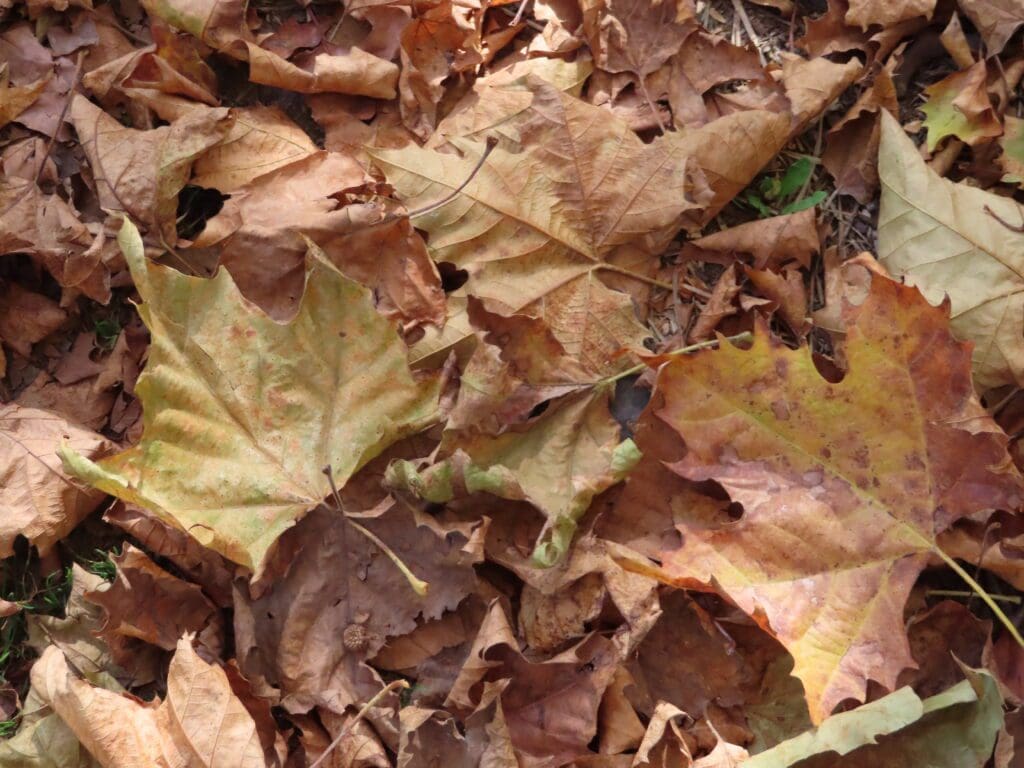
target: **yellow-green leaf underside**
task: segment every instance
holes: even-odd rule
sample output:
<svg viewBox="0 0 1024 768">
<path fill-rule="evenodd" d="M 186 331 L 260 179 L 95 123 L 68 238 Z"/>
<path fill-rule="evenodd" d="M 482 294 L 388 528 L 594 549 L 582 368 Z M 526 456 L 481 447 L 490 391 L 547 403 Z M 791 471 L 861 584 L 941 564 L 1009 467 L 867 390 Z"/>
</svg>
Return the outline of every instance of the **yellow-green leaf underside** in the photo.
<svg viewBox="0 0 1024 768">
<path fill-rule="evenodd" d="M 393 325 L 375 311 L 369 291 L 344 276 L 324 260 L 311 253 L 306 290 L 297 316 L 287 324 L 278 324 L 244 299 L 225 269 L 210 280 L 190 277 L 147 261 L 137 229 L 127 220 L 118 238 L 143 301 L 138 311 L 153 336 L 148 362 L 136 388 L 144 408 L 144 433 L 139 445 L 95 464 L 67 448 L 61 452 L 68 471 L 98 488 L 146 508 L 233 561 L 258 572 L 277 537 L 330 493 L 323 468 L 329 464 L 339 485 L 391 443 L 422 428 L 437 417 L 438 381 L 416 381 L 408 368 L 406 350 Z"/>
</svg>

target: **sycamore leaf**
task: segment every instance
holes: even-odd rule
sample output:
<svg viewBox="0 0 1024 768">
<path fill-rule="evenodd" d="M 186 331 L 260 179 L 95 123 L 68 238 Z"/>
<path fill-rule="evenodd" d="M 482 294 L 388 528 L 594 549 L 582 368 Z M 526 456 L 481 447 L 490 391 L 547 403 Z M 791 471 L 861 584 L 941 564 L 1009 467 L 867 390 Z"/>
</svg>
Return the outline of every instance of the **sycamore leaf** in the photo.
<svg viewBox="0 0 1024 768">
<path fill-rule="evenodd" d="M 504 138 L 465 188 L 449 204 L 416 218 L 416 226 L 427 231 L 433 258 L 468 271 L 468 282 L 452 296 L 457 299 L 470 294 L 518 311 L 540 302 L 562 286 L 595 273 L 624 272 L 640 280 L 650 279 L 612 263 L 616 249 L 630 244 L 653 256 L 660 252 L 683 224 L 711 214 L 744 187 L 784 141 L 790 117 L 757 110 L 731 115 L 691 132 L 660 137 L 645 145 L 623 121 L 529 74 L 508 83 L 485 90 L 471 106 L 480 119 L 464 119 L 460 124 L 476 138 L 481 137 L 475 126 L 493 124 L 496 112 L 509 115 L 494 128 Z M 372 153 L 410 210 L 447 197 L 470 177 L 484 150 L 482 142 L 466 140 L 451 132 L 444 135 L 459 155 L 414 146 Z M 454 313 L 442 337 L 429 337 L 417 347 L 417 358 L 440 352 L 469 334 L 463 313 Z M 528 108 L 502 110 L 510 104 L 520 105 L 529 96 Z"/>
<path fill-rule="evenodd" d="M 1009 40 L 1024 23 L 1024 15 L 1017 0 L 959 0 L 958 5 L 973 23 L 984 40 L 988 55 L 992 56 L 1001 52 Z"/>
<path fill-rule="evenodd" d="M 578 520 L 596 495 L 621 480 L 640 457 L 632 440 L 619 441 L 619 427 L 608 409 L 609 386 L 602 386 L 551 403 L 544 413 L 528 423 L 516 425 L 497 436 L 469 429 L 448 436 L 450 445 L 441 444 L 452 455 L 420 472 L 413 461 L 393 462 L 387 473 L 388 484 L 437 503 L 468 494 L 486 492 L 505 499 L 530 501 L 546 515 L 547 521 L 535 548 L 534 559 L 541 565 L 553 565 L 566 553 Z"/>
<path fill-rule="evenodd" d="M 159 232 L 168 243 L 173 245 L 177 238 L 175 225 L 179 193 L 189 180 L 193 161 L 207 150 L 220 142 L 231 126 L 228 110 L 223 108 L 195 110 L 170 125 L 143 131 L 126 127 L 79 94 L 71 103 L 70 116 L 92 170 L 100 205 L 110 211 L 122 211 Z"/>
<path fill-rule="evenodd" d="M 74 674 L 64 654 L 54 647 L 47 650 L 32 669 L 32 683 L 100 764 L 122 768 L 160 768 L 184 765 L 208 768 L 260 768 L 269 765 L 253 718 L 231 688 L 227 675 L 220 667 L 206 663 L 195 653 L 189 637 L 179 641 L 168 672 L 166 699 L 158 705 L 145 703 L 133 697 L 94 687 Z"/>
<path fill-rule="evenodd" d="M 230 129 L 221 142 L 204 153 L 195 162 L 192 183 L 198 186 L 215 188 L 224 193 L 231 193 L 264 174 L 315 153 L 318 149 L 305 132 L 277 107 L 256 106 L 232 109 L 231 114 L 233 121 Z"/>
<path fill-rule="evenodd" d="M 697 28 L 692 0 L 642 0 L 638 2 L 627 0 L 585 0 L 581 5 L 583 13 L 583 28 L 598 66 L 607 72 L 629 72 L 643 79 L 666 63 L 682 46 L 690 33 Z"/>
<path fill-rule="evenodd" d="M 955 72 L 925 89 L 928 100 L 920 109 L 927 115 L 924 124 L 927 129 L 927 148 L 932 152 L 943 138 L 954 136 L 972 146 L 999 136 L 1003 130 L 1000 120 L 991 102 L 987 89 L 987 66 L 984 60 L 976 63 L 965 70 Z"/>
<path fill-rule="evenodd" d="M 882 190 L 878 230 L 879 261 L 893 274 L 900 275 L 921 290 L 934 304 L 948 296 L 952 306 L 951 327 L 955 334 L 974 343 L 973 361 L 975 382 L 983 389 L 1024 380 L 1024 234 L 1010 230 L 986 212 L 986 208 L 1013 225 L 1020 221 L 1020 207 L 1011 199 L 945 180 L 929 169 L 895 119 L 886 113 L 882 117 L 882 134 L 879 163 Z"/>
<path fill-rule="evenodd" d="M 89 458 L 96 458 L 112 451 L 113 447 L 107 440 L 91 431 L 74 425 L 49 412 L 12 404 L 0 406 L 0 508 L 4 509 L 0 521 L 0 559 L 14 555 L 14 542 L 19 535 L 25 537 L 43 553 L 47 552 L 98 506 L 103 499 L 103 493 L 78 487 L 61 468 L 57 452 L 63 441 Z"/>
<path fill-rule="evenodd" d="M 997 159 L 1004 172 L 1001 182 L 1014 183 L 1020 186 L 1024 185 L 1024 119 L 1007 116 L 1004 119 L 1004 134 L 999 141 L 1003 154 Z"/>
<path fill-rule="evenodd" d="M 824 380 L 807 350 L 790 350 L 759 329 L 749 352 L 724 343 L 721 349 L 671 361 L 660 372 L 657 389 L 664 401 L 657 415 L 681 434 L 690 452 L 671 468 L 693 481 L 716 480 L 745 511 L 740 521 L 716 527 L 682 523 L 683 547 L 662 555 L 665 569 L 684 584 L 713 585 L 773 632 L 795 658 L 794 675 L 803 681 L 812 718 L 819 723 L 845 698 L 863 699 L 869 678 L 891 689 L 900 671 L 913 663 L 902 621 L 904 603 L 917 576 L 937 548 L 935 536 L 957 519 L 997 508 L 1016 509 L 1022 499 L 1022 482 L 1006 451 L 1006 437 L 982 409 L 970 384 L 969 345 L 954 341 L 948 330 L 948 309 L 930 306 L 916 290 L 876 275 L 862 306 L 847 308 L 846 377 L 837 384 Z"/>
<path fill-rule="evenodd" d="M 847 24 L 858 26 L 865 30 L 874 25 L 889 26 L 919 16 L 931 17 L 936 5 L 936 0 L 849 0 L 849 8 L 846 13 L 845 20 Z"/>
<path fill-rule="evenodd" d="M 279 535 L 324 499 L 330 490 L 322 469 L 330 464 L 339 485 L 395 440 L 424 428 L 436 417 L 438 381 L 417 382 L 407 367 L 406 351 L 393 325 L 375 312 L 369 292 L 320 259 L 311 259 L 305 293 L 296 317 L 289 324 L 278 324 L 243 299 L 229 274 L 223 270 L 210 280 L 189 277 L 146 261 L 138 231 L 127 219 L 118 237 L 143 302 L 138 309 L 152 336 L 148 363 L 135 388 L 144 406 L 145 429 L 139 445 L 96 464 L 69 449 L 61 452 L 68 470 L 100 489 L 148 509 L 231 560 L 258 572 Z"/>
<path fill-rule="evenodd" d="M 829 717 L 816 729 L 793 738 L 744 762 L 745 768 L 849 768 L 868 765 L 883 768 L 902 768 L 906 766 L 928 766 L 932 768 L 981 768 L 986 765 L 1003 722 L 1002 699 L 995 679 L 987 671 L 964 668 L 967 679 L 942 693 L 922 700 L 908 686 L 858 708 Z"/>
<path fill-rule="evenodd" d="M 38 99 L 49 82 L 52 75 L 47 75 L 32 83 L 22 86 L 10 86 L 8 70 L 4 68 L 0 73 L 0 128 L 13 120 Z"/>
</svg>

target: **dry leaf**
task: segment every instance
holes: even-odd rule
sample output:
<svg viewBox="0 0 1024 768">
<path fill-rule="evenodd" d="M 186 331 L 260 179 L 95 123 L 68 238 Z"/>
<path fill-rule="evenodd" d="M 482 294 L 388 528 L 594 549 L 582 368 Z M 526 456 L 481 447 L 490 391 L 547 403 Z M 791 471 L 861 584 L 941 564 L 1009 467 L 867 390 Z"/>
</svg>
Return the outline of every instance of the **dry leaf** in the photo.
<svg viewBox="0 0 1024 768">
<path fill-rule="evenodd" d="M 14 552 L 13 546 L 16 536 L 24 536 L 41 552 L 46 553 L 101 503 L 104 497 L 101 492 L 81 488 L 62 470 L 57 452 L 63 444 L 89 458 L 99 458 L 113 449 L 106 439 L 88 430 L 73 425 L 50 413 L 13 404 L 0 406 L 0 445 L 2 449 L 0 499 L 4 514 L 0 524 L 0 557 L 10 557 Z"/>
<path fill-rule="evenodd" d="M 928 100 L 920 109 L 927 115 L 924 124 L 928 131 L 927 144 L 929 151 L 933 151 L 943 138 L 955 136 L 972 147 L 1002 134 L 1002 126 L 989 97 L 987 89 L 987 64 L 981 60 L 965 70 L 954 73 L 925 89 Z"/>
<path fill-rule="evenodd" d="M 658 415 L 681 433 L 690 452 L 672 468 L 692 480 L 715 479 L 745 509 L 741 521 L 718 528 L 683 525 L 683 548 L 664 554 L 665 569 L 685 584 L 714 585 L 775 634 L 796 659 L 794 675 L 803 680 L 812 717 L 820 722 L 845 698 L 863 699 L 868 678 L 891 690 L 901 669 L 912 663 L 905 635 L 897 632 L 908 591 L 936 546 L 936 536 L 958 518 L 1019 505 L 1022 485 L 1006 454 L 1005 437 L 979 406 L 969 379 L 969 348 L 949 336 L 946 308 L 932 308 L 915 290 L 875 276 L 866 302 L 850 310 L 845 351 L 850 370 L 840 384 L 829 383 L 817 372 L 809 352 L 788 350 L 759 330 L 749 352 L 730 346 L 668 363 L 658 378 Z M 885 399 L 879 399 L 875 382 L 887 381 Z"/>
<path fill-rule="evenodd" d="M 290 324 L 280 325 L 244 301 L 230 276 L 223 270 L 210 280 L 189 277 L 145 260 L 137 231 L 126 221 L 119 239 L 143 302 L 139 310 L 153 337 L 146 369 L 136 387 L 145 409 L 145 430 L 139 446 L 97 464 L 70 449 L 62 454 L 67 465 L 98 488 L 147 509 L 233 561 L 259 572 L 277 537 L 330 493 L 322 468 L 329 465 L 340 484 L 391 443 L 424 427 L 436 417 L 437 381 L 416 382 L 407 368 L 405 350 L 392 325 L 374 312 L 368 292 L 319 259 L 313 259 L 300 312 Z M 308 385 L 301 394 L 291 385 L 297 375 Z"/>
<path fill-rule="evenodd" d="M 948 296 L 952 307 L 951 329 L 960 337 L 974 342 L 974 378 L 980 390 L 1024 380 L 1024 286 L 1021 282 L 1019 265 L 1024 265 L 1024 234 L 1010 230 L 985 211 L 986 207 L 1006 221 L 1015 224 L 1020 218 L 1020 207 L 1010 200 L 967 185 L 946 181 L 929 169 L 895 119 L 883 114 L 879 169 L 882 185 L 882 197 L 879 218 L 879 259 L 888 270 L 920 288 L 929 300 L 936 303 Z"/>
</svg>

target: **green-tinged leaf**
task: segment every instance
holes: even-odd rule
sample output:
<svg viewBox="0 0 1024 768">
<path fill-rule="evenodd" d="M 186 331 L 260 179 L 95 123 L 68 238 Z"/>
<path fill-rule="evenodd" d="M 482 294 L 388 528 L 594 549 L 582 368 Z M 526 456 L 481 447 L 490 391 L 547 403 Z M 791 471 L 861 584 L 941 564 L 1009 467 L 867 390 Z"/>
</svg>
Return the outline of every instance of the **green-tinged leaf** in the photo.
<svg viewBox="0 0 1024 768">
<path fill-rule="evenodd" d="M 955 72 L 925 89 L 927 100 L 920 110 L 927 116 L 924 122 L 927 132 L 927 149 L 932 152 L 943 138 L 954 136 L 972 146 L 999 136 L 1002 132 L 1002 124 L 990 100 L 987 88 L 987 64 L 983 59 L 965 70 Z"/>
<path fill-rule="evenodd" d="M 1024 233 L 1016 232 L 995 219 L 995 215 L 1014 226 L 1021 222 L 1021 208 L 1011 199 L 941 178 L 927 166 L 896 120 L 883 111 L 879 160 L 879 173 L 882 187 L 878 231 L 879 259 L 887 269 L 918 288 L 935 305 L 947 297 L 951 303 L 951 328 L 958 337 L 974 342 L 973 359 L 974 380 L 979 389 L 1024 382 L 1024 240 Z"/>
<path fill-rule="evenodd" d="M 1001 181 L 1024 186 L 1024 119 L 1007 116 L 1003 119 L 1005 131 L 999 142 L 1003 152 L 998 161 L 1004 172 Z"/>
<path fill-rule="evenodd" d="M 832 716 L 815 729 L 787 741 L 744 762 L 743 768 L 853 768 L 863 766 L 875 768 L 907 768 L 912 765 L 933 768 L 982 768 L 990 757 L 1003 720 L 1002 701 L 996 682 L 986 671 L 964 669 L 967 679 L 941 694 L 922 700 L 908 687 L 850 711 Z"/>
<path fill-rule="evenodd" d="M 791 214 L 811 208 L 823 202 L 827 198 L 827 193 L 823 190 L 818 190 L 812 194 L 797 200 L 783 207 L 780 212 L 781 215 Z"/>
<path fill-rule="evenodd" d="M 506 499 L 528 501 L 540 509 L 548 518 L 533 555 L 538 564 L 548 566 L 558 561 L 567 550 L 578 520 L 596 495 L 622 479 L 641 457 L 632 440 L 619 441 L 619 426 L 608 410 L 609 387 L 603 386 L 553 402 L 542 415 L 496 436 L 469 430 L 457 432 L 449 457 L 420 471 L 413 462 L 397 461 L 388 468 L 387 483 L 433 502 L 443 502 L 462 495 L 484 492 Z"/>
<path fill-rule="evenodd" d="M 810 178 L 815 166 L 816 162 L 813 158 L 805 156 L 800 158 L 790 165 L 780 182 L 778 193 L 779 198 L 787 198 L 799 191 Z"/>
<path fill-rule="evenodd" d="M 277 537 L 330 493 L 323 468 L 329 464 L 339 485 L 390 444 L 425 427 L 437 417 L 438 381 L 416 381 L 408 368 L 406 350 L 393 325 L 376 312 L 369 291 L 344 276 L 314 252 L 309 260 L 306 291 L 296 317 L 287 324 L 276 323 L 242 298 L 229 274 L 223 270 L 210 280 L 190 277 L 147 261 L 137 229 L 127 220 L 118 237 L 143 302 L 138 309 L 152 336 L 149 359 L 136 388 L 144 409 L 144 433 L 139 445 L 95 464 L 69 449 L 61 453 L 68 471 L 98 488 L 147 509 L 224 556 L 258 572 Z"/>
</svg>

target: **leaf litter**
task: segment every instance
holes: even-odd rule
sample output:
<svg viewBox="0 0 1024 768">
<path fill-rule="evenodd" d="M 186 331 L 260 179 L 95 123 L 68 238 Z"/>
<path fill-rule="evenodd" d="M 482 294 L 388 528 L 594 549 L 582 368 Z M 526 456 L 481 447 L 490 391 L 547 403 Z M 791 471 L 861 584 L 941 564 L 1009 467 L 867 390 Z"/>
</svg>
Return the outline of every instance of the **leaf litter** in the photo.
<svg viewBox="0 0 1024 768">
<path fill-rule="evenodd" d="M 0 502 L 0 767 L 371 766 L 673 767 L 867 765 L 1012 766 L 1020 762 L 1024 479 L 1024 326 L 1020 7 L 1004 0 L 830 0 L 822 4 L 699 0 L 344 3 L 143 0 L 141 4 L 33 1 L 0 3 Z"/>
</svg>

